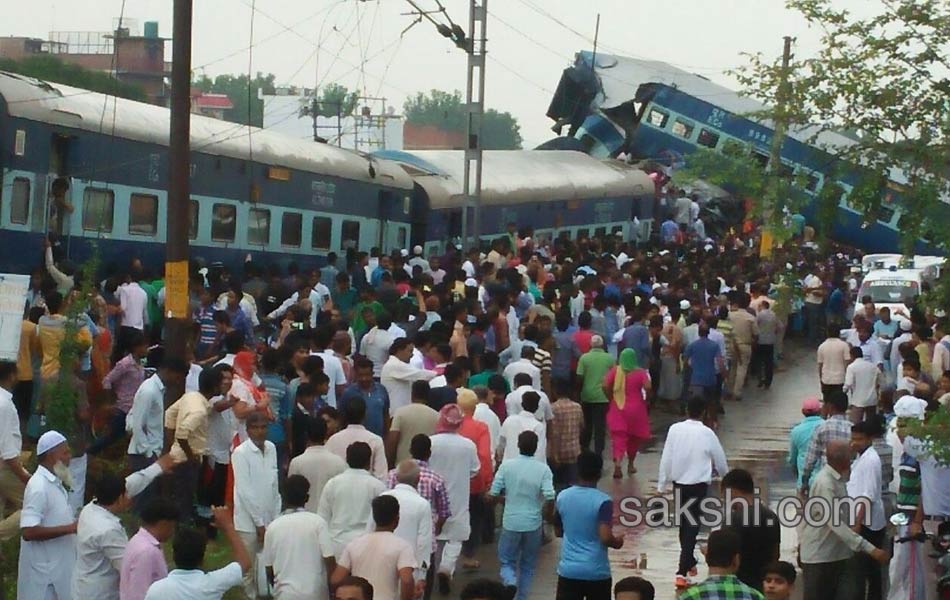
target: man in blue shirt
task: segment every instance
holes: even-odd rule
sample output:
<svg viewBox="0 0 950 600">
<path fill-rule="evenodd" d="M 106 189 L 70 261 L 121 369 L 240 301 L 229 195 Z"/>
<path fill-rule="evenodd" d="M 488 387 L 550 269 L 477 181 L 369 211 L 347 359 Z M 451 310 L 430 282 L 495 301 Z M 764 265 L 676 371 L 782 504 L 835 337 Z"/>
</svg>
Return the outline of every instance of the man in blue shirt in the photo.
<svg viewBox="0 0 950 600">
<path fill-rule="evenodd" d="M 373 379 L 373 363 L 361 358 L 354 367 L 356 381 L 345 389 L 338 403 L 338 409 L 342 411 L 349 400 L 359 397 L 364 400 L 366 407 L 365 419 L 363 423 L 366 429 L 379 436 L 385 436 L 390 420 L 390 408 L 388 392 L 382 385 Z"/>
<path fill-rule="evenodd" d="M 618 353 L 624 349 L 629 348 L 637 352 L 638 364 L 645 366 L 649 364 L 650 353 L 651 347 L 649 329 L 641 322 L 643 316 L 640 309 L 636 309 L 631 316 L 631 325 L 624 329 L 622 336 L 620 345 L 618 348 Z"/>
<path fill-rule="evenodd" d="M 679 225 L 671 218 L 669 218 L 662 223 L 660 228 L 661 242 L 665 244 L 671 244 L 675 242 L 679 231 Z"/>
<path fill-rule="evenodd" d="M 501 536 L 498 543 L 498 554 L 501 565 L 500 574 L 503 583 L 510 588 L 516 588 L 516 594 L 511 596 L 517 600 L 527 600 L 542 543 L 542 512 L 550 515 L 555 494 L 552 471 L 545 463 L 534 459 L 538 444 L 538 435 L 532 431 L 523 431 L 518 438 L 519 457 L 503 462 L 496 474 L 489 493 L 490 498 L 495 499 L 504 493 L 505 501 Z"/>
<path fill-rule="evenodd" d="M 719 344 L 709 339 L 709 325 L 701 323 L 698 330 L 699 338 L 690 344 L 684 351 L 684 355 L 688 361 L 691 372 L 691 376 L 689 384 L 691 388 L 698 388 L 707 402 L 707 414 L 711 413 L 711 403 L 718 397 L 716 387 L 718 383 L 717 374 L 723 371 L 724 361 L 721 348 Z"/>
<path fill-rule="evenodd" d="M 815 428 L 824 421 L 821 416 L 821 404 L 817 397 L 810 397 L 803 400 L 801 411 L 805 418 L 792 428 L 790 434 L 790 447 L 788 459 L 788 464 L 797 472 L 798 484 L 797 489 L 808 488 L 808 482 L 803 482 L 803 476 L 808 446 Z"/>
<path fill-rule="evenodd" d="M 556 597 L 560 599 L 591 598 L 611 598 L 611 574 L 607 551 L 608 548 L 619 549 L 623 546 L 623 537 L 614 535 L 611 527 L 613 502 L 610 496 L 595 488 L 602 474 L 603 460 L 601 456 L 586 450 L 578 457 L 578 483 L 560 493 L 557 498 L 554 518 L 556 535 L 563 538 L 557 570 L 558 578 Z"/>
<path fill-rule="evenodd" d="M 338 268 L 336 267 L 337 255 L 335 252 L 330 252 L 327 256 L 327 264 L 320 268 L 320 283 L 332 290 L 336 284 L 336 278 L 339 272 Z"/>
<path fill-rule="evenodd" d="M 276 418 L 268 423 L 267 432 L 267 440 L 275 445 L 277 452 L 278 465 L 284 468 L 289 464 L 289 453 L 288 442 L 290 438 L 293 400 L 289 392 L 288 385 L 282 376 L 277 372 L 281 364 L 281 355 L 279 350 L 272 348 L 267 348 L 261 358 L 261 380 L 268 394 L 271 408 Z"/>
</svg>

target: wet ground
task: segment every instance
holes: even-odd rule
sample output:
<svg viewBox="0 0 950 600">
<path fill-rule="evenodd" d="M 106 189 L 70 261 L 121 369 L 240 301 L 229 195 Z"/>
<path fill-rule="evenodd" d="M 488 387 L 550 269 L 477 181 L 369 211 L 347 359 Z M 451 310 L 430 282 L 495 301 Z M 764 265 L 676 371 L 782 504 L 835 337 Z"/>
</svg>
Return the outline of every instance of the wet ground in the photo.
<svg viewBox="0 0 950 600">
<path fill-rule="evenodd" d="M 795 480 L 786 463 L 789 429 L 801 419 L 800 406 L 802 399 L 818 392 L 813 350 L 789 343 L 770 390 L 758 389 L 753 383 L 747 386 L 742 402 L 728 401 L 725 405 L 726 415 L 720 419 L 719 436 L 725 450 L 730 468 L 744 468 L 751 471 L 762 496 L 773 508 L 782 497 L 795 494 Z M 615 502 L 615 533 L 624 535 L 624 548 L 610 552 L 613 581 L 632 575 L 638 575 L 651 581 L 655 586 L 657 600 L 669 600 L 677 597 L 673 582 L 679 554 L 678 534 L 676 528 L 652 528 L 642 525 L 635 528 L 624 528 L 619 521 L 619 503 L 623 498 L 631 496 L 642 498 L 655 494 L 660 452 L 669 425 L 682 418 L 673 410 L 659 405 L 650 414 L 655 439 L 637 458 L 637 474 L 618 480 L 612 479 L 613 463 L 605 457 L 605 476 L 598 487 L 612 496 Z M 554 600 L 559 541 L 555 539 L 543 548 L 530 598 Z M 498 562 L 494 546 L 481 548 L 478 555 L 482 567 L 476 571 L 458 570 L 451 597 L 456 597 L 464 583 L 478 576 L 498 577 Z M 796 533 L 794 529 L 782 528 L 781 558 L 795 564 Z M 707 573 L 697 546 L 700 581 Z M 715 483 L 710 493 L 719 493 Z M 705 531 L 700 534 L 700 544 L 706 536 Z M 801 600 L 800 591 L 792 597 Z"/>
</svg>

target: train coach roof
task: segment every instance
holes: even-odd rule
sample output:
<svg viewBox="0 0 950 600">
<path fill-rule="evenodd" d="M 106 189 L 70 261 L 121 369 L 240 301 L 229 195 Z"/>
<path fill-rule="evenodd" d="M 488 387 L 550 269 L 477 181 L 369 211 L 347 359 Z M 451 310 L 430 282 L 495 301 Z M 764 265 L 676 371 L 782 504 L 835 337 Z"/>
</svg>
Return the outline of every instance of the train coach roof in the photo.
<svg viewBox="0 0 950 600">
<path fill-rule="evenodd" d="M 623 104 L 634 99 L 641 85 L 651 83 L 665 85 L 739 116 L 748 118 L 768 127 L 772 126 L 770 121 L 757 115 L 766 109 L 766 105 L 714 82 L 703 76 L 683 70 L 664 62 L 598 53 L 596 57 L 596 69 L 602 93 L 601 108 L 610 108 Z M 817 144 L 833 148 L 841 148 L 853 145 L 854 141 L 846 136 L 832 131 L 819 131 L 815 126 L 792 126 L 787 134 L 796 140 L 810 144 L 817 133 Z M 582 51 L 577 56 L 578 62 L 590 66 L 593 57 L 590 51 Z"/>
<path fill-rule="evenodd" d="M 528 202 L 641 196 L 654 193 L 653 180 L 644 172 L 616 161 L 603 162 L 580 152 L 568 151 L 484 151 L 483 158 L 482 205 L 514 204 Z M 428 193 L 432 208 L 459 206 L 463 193 L 464 160 L 462 151 L 420 151 L 404 152 L 385 151 L 377 153 L 379 157 L 399 162 Z"/>
<path fill-rule="evenodd" d="M 126 139 L 168 146 L 170 111 L 165 108 L 44 81 L 0 71 L 0 92 L 10 116 L 66 127 L 98 132 Z M 261 163 L 296 169 L 303 171 L 407 189 L 412 189 L 412 181 L 403 170 L 392 164 L 374 162 L 376 178 L 369 177 L 369 160 L 363 156 L 334 146 L 298 139 L 261 129 L 191 114 L 191 151 L 239 159 L 253 159 Z"/>
</svg>

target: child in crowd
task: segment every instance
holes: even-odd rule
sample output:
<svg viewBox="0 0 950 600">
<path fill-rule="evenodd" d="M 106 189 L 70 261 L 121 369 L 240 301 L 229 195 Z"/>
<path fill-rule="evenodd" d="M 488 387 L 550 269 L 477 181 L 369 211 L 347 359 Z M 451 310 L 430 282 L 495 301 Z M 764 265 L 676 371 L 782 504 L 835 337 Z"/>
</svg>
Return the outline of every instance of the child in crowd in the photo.
<svg viewBox="0 0 950 600">
<path fill-rule="evenodd" d="M 785 561 L 775 561 L 766 567 L 763 583 L 763 590 L 766 600 L 789 600 L 792 596 L 793 590 L 797 575 L 795 567 L 791 564 Z"/>
</svg>

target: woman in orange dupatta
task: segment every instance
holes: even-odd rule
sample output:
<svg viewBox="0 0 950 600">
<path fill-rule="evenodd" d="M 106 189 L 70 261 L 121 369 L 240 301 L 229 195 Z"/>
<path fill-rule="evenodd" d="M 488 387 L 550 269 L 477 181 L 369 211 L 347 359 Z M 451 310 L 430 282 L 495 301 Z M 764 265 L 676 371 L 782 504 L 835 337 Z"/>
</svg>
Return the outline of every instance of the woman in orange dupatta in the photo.
<svg viewBox="0 0 950 600">
<path fill-rule="evenodd" d="M 245 421 L 248 415 L 254 412 L 263 412 L 270 420 L 274 419 L 269 397 L 262 385 L 255 384 L 257 369 L 257 356 L 254 352 L 246 350 L 236 353 L 233 363 L 233 382 L 229 393 L 236 401 L 232 410 L 238 421 L 236 431 L 232 441 L 231 452 L 247 439 Z M 233 472 L 229 463 L 226 497 L 229 506 L 233 506 Z"/>
</svg>

